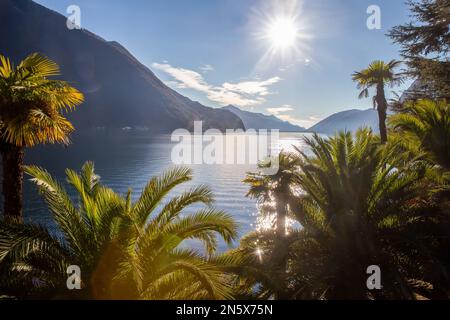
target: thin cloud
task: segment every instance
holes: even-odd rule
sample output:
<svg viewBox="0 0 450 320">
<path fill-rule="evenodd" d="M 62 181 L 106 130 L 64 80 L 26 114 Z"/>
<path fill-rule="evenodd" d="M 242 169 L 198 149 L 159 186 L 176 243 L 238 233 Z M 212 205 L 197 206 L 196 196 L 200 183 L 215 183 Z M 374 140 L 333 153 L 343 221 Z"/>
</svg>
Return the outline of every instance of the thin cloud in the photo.
<svg viewBox="0 0 450 320">
<path fill-rule="evenodd" d="M 266 101 L 264 98 L 255 96 L 247 95 L 231 91 L 226 89 L 222 87 L 216 87 L 209 91 L 207 96 L 209 100 L 213 101 L 225 106 L 228 105 L 232 105 L 240 107 L 250 107 L 262 104 Z"/>
<path fill-rule="evenodd" d="M 194 71 L 182 68 L 174 68 L 169 64 L 165 64 L 153 63 L 152 67 L 168 74 L 176 80 L 171 82 L 176 82 L 178 88 L 187 88 L 192 89 L 203 92 L 207 92 L 210 90 L 210 86 L 205 82 L 201 74 Z"/>
<path fill-rule="evenodd" d="M 199 68 L 202 72 L 202 73 L 206 73 L 212 71 L 214 71 L 214 67 L 213 66 L 209 64 L 207 64 L 203 65 L 203 66 Z"/>
<path fill-rule="evenodd" d="M 289 105 L 285 105 L 280 107 L 268 108 L 266 109 L 270 114 L 277 115 L 281 113 L 290 112 L 288 111 L 292 111 L 295 109 L 291 106 Z"/>
<path fill-rule="evenodd" d="M 236 84 L 228 83 L 224 83 L 223 86 L 225 89 L 239 93 L 251 95 L 258 95 L 265 96 L 270 94 L 268 87 L 280 81 L 282 79 L 278 77 L 274 77 L 264 81 L 251 81 L 241 82 Z"/>
<path fill-rule="evenodd" d="M 201 74 L 192 70 L 182 68 L 174 67 L 167 63 L 161 64 L 157 63 L 153 63 L 152 68 L 165 72 L 175 80 L 168 82 L 173 86 L 177 88 L 190 89 L 205 93 L 208 99 L 221 105 L 227 105 L 231 104 L 240 107 L 252 107 L 266 102 L 266 96 L 270 94 L 269 87 L 281 81 L 281 77 L 273 77 L 266 80 L 258 81 L 247 81 L 236 83 L 225 82 L 220 86 L 214 86 L 206 82 Z"/>
</svg>

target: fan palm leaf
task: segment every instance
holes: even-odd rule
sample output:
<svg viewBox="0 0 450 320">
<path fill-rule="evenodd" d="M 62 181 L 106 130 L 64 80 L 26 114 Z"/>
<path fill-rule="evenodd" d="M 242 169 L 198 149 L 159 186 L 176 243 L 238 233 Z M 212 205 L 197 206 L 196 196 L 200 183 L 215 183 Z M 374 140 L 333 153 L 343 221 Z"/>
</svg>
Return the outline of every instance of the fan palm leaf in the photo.
<svg viewBox="0 0 450 320">
<path fill-rule="evenodd" d="M 401 64 L 401 61 L 392 60 L 386 63 L 386 62 L 379 60 L 375 60 L 367 68 L 353 73 L 352 78 L 357 84 L 357 88 L 361 90 L 359 94 L 359 99 L 368 98 L 370 89 L 375 87 L 376 93 L 373 98 L 374 108 L 378 110 L 381 141 L 381 143 L 387 143 L 386 114 L 388 104 L 385 95 L 385 86 L 393 87 L 402 84 L 404 80 L 404 76 L 402 74 L 395 71 Z"/>
<path fill-rule="evenodd" d="M 0 151 L 2 155 L 5 175 L 3 177 L 3 191 L 5 200 L 4 211 L 6 216 L 16 220 L 22 218 L 22 198 L 23 162 L 24 148 L 32 147 L 38 144 L 56 143 L 69 144 L 69 136 L 74 130 L 73 125 L 65 118 L 64 113 L 70 111 L 83 102 L 84 95 L 65 81 L 49 79 L 59 75 L 59 67 L 55 62 L 40 54 L 35 53 L 28 56 L 15 67 L 8 58 L 0 55 Z"/>
</svg>

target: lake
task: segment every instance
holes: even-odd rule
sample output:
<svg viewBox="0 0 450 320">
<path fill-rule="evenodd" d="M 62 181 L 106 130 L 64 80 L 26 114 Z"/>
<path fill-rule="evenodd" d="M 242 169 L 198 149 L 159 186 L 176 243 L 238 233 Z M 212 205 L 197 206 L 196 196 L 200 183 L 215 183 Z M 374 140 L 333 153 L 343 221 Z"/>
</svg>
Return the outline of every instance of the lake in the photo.
<svg viewBox="0 0 450 320">
<path fill-rule="evenodd" d="M 65 179 L 64 169 L 69 168 L 79 171 L 83 163 L 88 160 L 94 161 L 97 174 L 101 176 L 102 183 L 110 187 L 120 194 L 125 194 L 129 188 L 133 188 L 133 199 L 137 197 L 151 177 L 159 174 L 172 166 L 171 159 L 171 151 L 176 142 L 171 142 L 169 135 L 152 136 L 146 131 L 112 131 L 100 130 L 77 135 L 73 137 L 73 142 L 69 147 L 55 146 L 42 146 L 26 151 L 26 164 L 33 164 L 38 165 L 46 169 L 61 181 Z M 193 170 L 193 181 L 175 190 L 173 194 L 178 194 L 187 187 L 191 185 L 205 184 L 211 187 L 215 195 L 215 207 L 225 211 L 233 216 L 239 224 L 239 234 L 242 235 L 256 228 L 257 202 L 246 197 L 248 186 L 242 183 L 247 172 L 256 170 L 256 165 L 207 165 L 190 165 Z M 53 220 L 35 186 L 25 176 L 24 197 L 24 214 L 26 221 L 32 221 L 46 226 L 56 233 L 57 228 Z M 301 146 L 304 133 L 280 133 L 278 149 L 291 149 L 293 145 Z M 192 212 L 200 207 L 191 207 L 186 213 Z M 221 243 L 220 250 L 227 248 Z"/>
</svg>

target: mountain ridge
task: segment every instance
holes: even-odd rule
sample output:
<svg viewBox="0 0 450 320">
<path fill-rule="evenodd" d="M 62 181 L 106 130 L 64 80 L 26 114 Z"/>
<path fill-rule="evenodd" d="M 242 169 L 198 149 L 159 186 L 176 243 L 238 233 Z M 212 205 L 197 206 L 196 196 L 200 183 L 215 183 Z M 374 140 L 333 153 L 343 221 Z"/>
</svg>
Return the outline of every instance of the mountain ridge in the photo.
<svg viewBox="0 0 450 320">
<path fill-rule="evenodd" d="M 360 109 L 351 109 L 335 113 L 324 119 L 308 129 L 309 131 L 326 134 L 334 134 L 337 132 L 344 130 L 351 131 L 355 131 L 361 127 L 369 127 L 373 129 L 371 130 L 377 131 L 379 130 L 378 119 L 378 115 L 376 110 L 372 109 L 368 109 L 364 110 Z"/>
<path fill-rule="evenodd" d="M 303 132 L 307 130 L 302 127 L 294 125 L 287 121 L 285 121 L 273 115 L 265 115 L 265 114 L 246 111 L 232 105 L 229 105 L 221 108 L 232 112 L 241 118 L 246 129 L 269 129 L 277 129 L 281 131 L 290 132 Z"/>
<path fill-rule="evenodd" d="M 70 30 L 66 28 L 66 17 L 30 0 L 1 0 L 0 5 L 0 53 L 9 57 L 16 63 L 32 52 L 40 52 L 60 64 L 63 77 L 85 94 L 85 103 L 68 116 L 77 128 L 104 127 L 144 126 L 155 132 L 170 132 L 179 128 L 193 129 L 193 121 L 203 121 L 203 129 L 213 128 L 221 130 L 244 128 L 241 119 L 229 111 L 207 107 L 182 95 L 165 85 L 148 67 L 144 65 L 117 41 L 108 41 L 86 29 Z"/>
</svg>

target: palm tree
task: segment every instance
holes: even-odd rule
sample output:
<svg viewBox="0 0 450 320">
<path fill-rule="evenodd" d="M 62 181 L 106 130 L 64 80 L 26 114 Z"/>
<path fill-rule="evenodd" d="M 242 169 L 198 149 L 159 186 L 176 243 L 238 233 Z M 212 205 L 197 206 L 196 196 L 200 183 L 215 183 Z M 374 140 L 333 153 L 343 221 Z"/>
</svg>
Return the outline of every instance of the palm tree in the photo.
<svg viewBox="0 0 450 320">
<path fill-rule="evenodd" d="M 358 88 L 362 90 L 359 95 L 360 99 L 369 97 L 369 88 L 375 88 L 376 92 L 375 96 L 373 98 L 374 108 L 377 108 L 379 119 L 379 125 L 381 140 L 383 144 L 387 142 L 387 134 L 386 121 L 388 105 L 385 94 L 385 86 L 388 85 L 393 87 L 402 83 L 403 81 L 403 77 L 395 72 L 395 70 L 401 63 L 400 61 L 392 60 L 388 63 L 383 62 L 385 61 L 376 60 L 371 63 L 369 67 L 358 72 L 356 72 L 352 75 L 353 81 L 357 82 Z"/>
<path fill-rule="evenodd" d="M 417 239 L 409 227 L 423 220 L 415 211 L 407 211 L 407 205 L 418 196 L 414 185 L 420 177 L 414 170 L 406 171 L 398 169 L 395 148 L 381 145 L 378 137 L 365 128 L 354 135 L 342 132 L 333 138 L 323 138 L 317 135 L 304 139 L 310 153 L 306 154 L 298 148 L 298 159 L 293 181 L 294 187 L 302 189 L 290 202 L 290 214 L 302 227 L 291 231 L 285 241 L 287 265 L 284 286 L 284 297 L 292 299 L 351 299 L 384 298 L 413 298 L 413 293 L 408 281 L 410 276 L 404 272 L 404 261 L 415 262 L 411 252 L 417 251 Z M 271 252 L 278 249 L 270 234 L 260 232 L 245 239 L 236 253 L 244 263 L 241 276 L 251 284 L 259 286 L 259 293 L 265 296 L 280 292 L 279 283 L 271 281 L 272 274 L 266 270 L 271 261 Z M 371 265 L 379 265 L 382 271 L 383 291 L 369 291 L 365 284 L 367 279 L 366 268 Z"/>
<path fill-rule="evenodd" d="M 392 141 L 399 141 L 400 151 L 408 158 L 419 164 L 417 169 L 425 171 L 425 178 L 418 187 L 423 191 L 424 196 L 414 203 L 413 209 L 423 211 L 423 217 L 421 223 L 414 232 L 414 236 L 418 239 L 427 239 L 426 243 L 420 245 L 428 251 L 426 256 L 422 257 L 423 265 L 427 267 L 425 274 L 422 278 L 433 284 L 433 291 L 427 294 L 432 298 L 447 299 L 450 295 L 450 255 L 447 249 L 450 244 L 450 222 L 448 218 L 450 210 L 449 184 L 450 178 L 450 107 L 447 101 L 423 99 L 423 100 L 410 101 L 403 103 L 397 113 L 389 117 L 389 124 L 392 129 Z"/>
<path fill-rule="evenodd" d="M 187 168 L 177 168 L 151 180 L 144 189 L 139 199 L 133 203 L 128 192 L 124 213 L 126 217 L 123 234 L 123 250 L 112 290 L 112 297 L 117 298 L 171 299 L 232 299 L 231 288 L 223 268 L 230 265 L 233 259 L 222 258 L 214 255 L 217 248 L 217 234 L 229 245 L 236 236 L 237 226 L 232 217 L 209 206 L 213 203 L 212 193 L 209 188 L 202 186 L 192 188 L 162 204 L 165 196 L 174 188 L 184 182 L 191 180 L 191 170 Z M 206 256 L 196 250 L 183 247 L 183 242 L 189 238 L 203 243 Z M 182 214 L 187 207 L 197 203 L 206 204 L 208 207 L 189 215 Z M 155 212 L 160 204 L 160 212 Z"/>
<path fill-rule="evenodd" d="M 254 173 L 248 173 L 243 182 L 251 185 L 246 196 L 257 199 L 259 206 L 259 215 L 269 215 L 269 222 L 275 214 L 276 222 L 275 230 L 276 235 L 271 234 L 271 240 L 274 244 L 275 248 L 271 252 L 270 262 L 267 266 L 274 281 L 278 283 L 278 290 L 274 290 L 275 296 L 279 299 L 285 298 L 283 287 L 286 283 L 286 256 L 287 252 L 286 239 L 288 235 L 287 224 L 287 219 L 290 213 L 290 204 L 295 197 L 294 182 L 297 158 L 290 153 L 281 151 L 278 157 L 278 171 L 274 174 L 270 175 L 263 173 L 263 170 L 271 167 L 273 159 L 261 162 L 258 166 L 261 171 Z M 273 226 L 269 226 L 269 234 L 273 230 Z"/>
<path fill-rule="evenodd" d="M 293 298 L 294 294 L 292 290 L 294 283 L 292 280 L 292 263 L 291 259 L 292 251 L 292 244 L 296 242 L 298 238 L 298 230 L 291 228 L 290 232 L 283 238 L 283 242 L 280 241 L 276 234 L 265 229 L 254 231 L 242 237 L 240 241 L 239 247 L 228 251 L 224 254 L 233 262 L 230 269 L 234 275 L 231 282 L 236 296 L 241 300 L 251 300 L 256 299 L 261 300 L 276 299 L 281 300 Z M 310 260 L 316 255 L 314 254 L 307 258 Z M 282 256 L 282 263 L 280 263 L 279 256 Z M 277 254 L 277 251 L 282 251 L 282 254 Z"/>
<path fill-rule="evenodd" d="M 298 183 L 304 193 L 300 197 L 295 212 L 297 219 L 304 228 L 299 246 L 306 249 L 297 253 L 300 263 L 295 267 L 306 272 L 313 272 L 310 281 L 320 283 L 317 293 L 329 298 L 367 298 L 370 293 L 366 286 L 366 268 L 371 265 L 379 265 L 383 271 L 384 293 L 395 295 L 409 295 L 404 277 L 398 270 L 396 258 L 384 241 L 388 237 L 401 239 L 400 235 L 395 234 L 407 215 L 401 207 L 414 196 L 414 184 L 419 178 L 417 173 L 398 170 L 395 150 L 379 146 L 379 140 L 368 129 L 358 130 L 354 137 L 349 133 L 342 132 L 338 135 L 328 139 L 317 136 L 305 139 L 306 144 L 311 150 L 314 156 L 308 156 L 300 150 L 300 170 L 297 176 Z M 303 259 L 312 253 L 311 248 L 323 253 L 320 265 L 323 269 L 308 270 L 316 267 Z M 311 242 L 315 245 L 304 246 L 304 242 Z M 398 288 L 402 288 L 404 292 L 397 292 Z M 321 282 L 321 276 L 325 281 Z"/>
<path fill-rule="evenodd" d="M 3 161 L 3 176 L 4 214 L 8 217 L 21 220 L 22 216 L 22 196 L 24 148 L 34 146 L 41 143 L 69 143 L 68 135 L 74 130 L 72 124 L 61 113 L 72 109 L 83 101 L 83 95 L 64 81 L 47 79 L 60 74 L 58 64 L 36 53 L 28 56 L 16 67 L 5 57 L 0 55 L 0 150 Z"/>
<path fill-rule="evenodd" d="M 286 222 L 289 210 L 289 201 L 293 196 L 293 190 L 292 190 L 294 174 L 298 160 L 292 154 L 285 152 L 281 152 L 278 157 L 278 163 L 279 169 L 275 174 L 271 175 L 264 174 L 262 170 L 271 167 L 273 159 L 261 162 L 258 166 L 261 171 L 253 173 L 248 173 L 243 182 L 250 186 L 247 196 L 256 199 L 263 209 L 270 209 L 267 204 L 275 203 L 276 219 L 276 231 L 280 240 L 286 236 Z"/>
<path fill-rule="evenodd" d="M 7 288 L 20 289 L 21 296 L 26 292 L 31 295 L 36 294 L 60 294 L 65 288 L 66 268 L 70 265 L 80 265 L 84 278 L 89 279 L 100 259 L 115 238 L 115 231 L 121 219 L 120 211 L 124 201 L 110 189 L 100 185 L 99 178 L 94 172 L 94 167 L 92 163 L 86 163 L 83 167 L 80 175 L 71 170 L 67 170 L 67 183 L 75 189 L 79 197 L 79 202 L 73 202 L 69 194 L 59 182 L 52 178 L 48 172 L 36 167 L 25 167 L 26 172 L 33 177 L 32 181 L 38 186 L 44 197 L 58 227 L 58 234 L 53 234 L 44 227 L 34 224 L 19 224 L 15 221 L 6 220 L 1 222 L 0 233 L 0 263 L 2 268 L 12 275 L 8 279 L 25 279 L 29 281 L 9 284 L 7 278 L 2 278 L 2 286 Z M 29 279 L 37 278 L 42 285 L 36 288 Z M 90 288 L 88 280 L 83 286 Z"/>
<path fill-rule="evenodd" d="M 230 216 L 209 206 L 212 202 L 212 192 L 205 186 L 194 187 L 170 199 L 164 199 L 177 186 L 192 179 L 191 171 L 186 168 L 176 168 L 168 171 L 159 177 L 152 178 L 136 201 L 132 201 L 130 192 L 123 198 L 110 189 L 100 184 L 99 177 L 95 174 L 93 163 L 84 164 L 80 175 L 70 169 L 66 171 L 67 181 L 76 191 L 78 202 L 73 202 L 64 187 L 43 169 L 36 167 L 27 167 L 26 172 L 33 177 L 32 181 L 39 187 L 59 228 L 61 239 L 40 226 L 29 224 L 22 225 L 5 220 L 0 227 L 0 270 L 12 276 L 1 278 L 0 287 L 16 295 L 18 287 L 23 295 L 31 283 L 32 278 L 40 284 L 31 286 L 30 294 L 67 296 L 66 279 L 66 269 L 68 265 L 78 265 L 82 270 L 82 288 L 80 295 L 85 298 L 170 299 L 231 298 L 231 291 L 222 268 L 233 261 L 215 256 L 217 241 L 216 235 L 220 235 L 229 244 L 236 235 L 236 224 Z M 184 241 L 189 239 L 197 240 L 205 245 L 206 253 L 183 246 Z M 187 206 L 203 204 L 207 207 L 192 214 L 183 214 Z"/>
<path fill-rule="evenodd" d="M 439 101 L 427 100 L 419 100 L 415 102 L 409 102 L 404 105 L 401 112 L 391 116 L 388 122 L 393 129 L 401 133 L 403 139 L 409 137 L 413 139 L 413 143 L 419 146 L 426 151 L 433 163 L 439 165 L 446 170 L 450 171 L 450 104 L 444 100 Z"/>
</svg>

